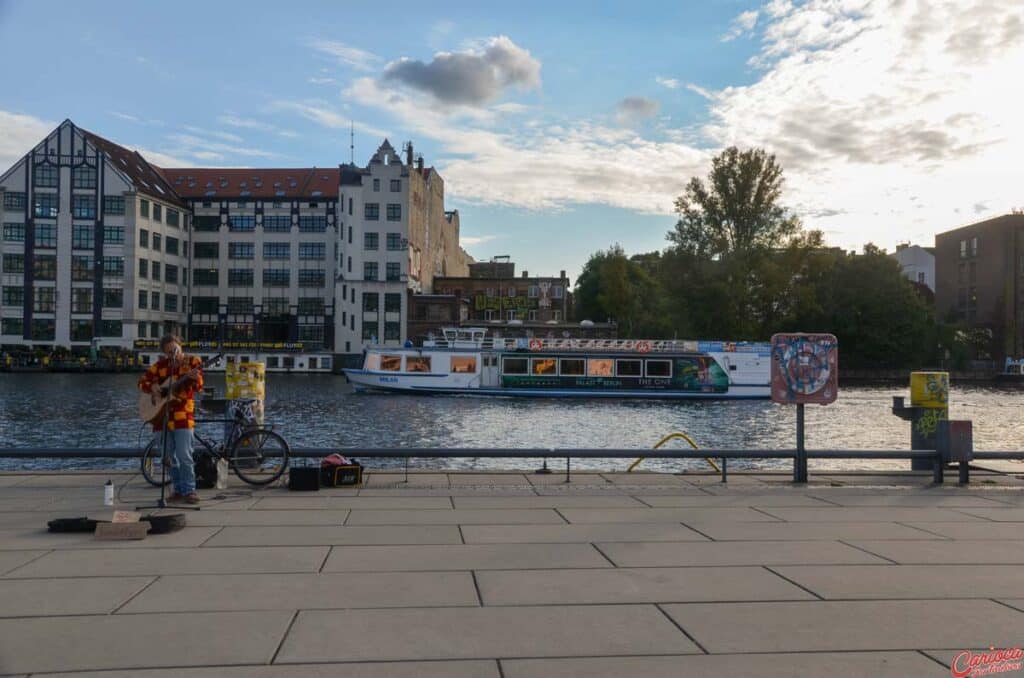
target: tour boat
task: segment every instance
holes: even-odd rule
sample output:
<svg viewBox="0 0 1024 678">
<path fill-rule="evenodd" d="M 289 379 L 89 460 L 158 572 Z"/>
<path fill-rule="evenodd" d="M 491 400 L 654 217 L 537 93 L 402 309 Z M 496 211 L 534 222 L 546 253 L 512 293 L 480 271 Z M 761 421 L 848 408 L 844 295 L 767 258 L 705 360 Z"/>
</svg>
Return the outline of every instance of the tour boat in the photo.
<svg viewBox="0 0 1024 678">
<path fill-rule="evenodd" d="M 423 346 L 398 348 L 372 346 L 366 350 L 362 368 L 343 370 L 357 390 L 499 396 L 712 399 L 741 399 L 770 397 L 770 344 L 750 342 L 525 338 L 488 337 L 486 328 L 445 328 L 441 339 L 423 341 Z"/>
</svg>

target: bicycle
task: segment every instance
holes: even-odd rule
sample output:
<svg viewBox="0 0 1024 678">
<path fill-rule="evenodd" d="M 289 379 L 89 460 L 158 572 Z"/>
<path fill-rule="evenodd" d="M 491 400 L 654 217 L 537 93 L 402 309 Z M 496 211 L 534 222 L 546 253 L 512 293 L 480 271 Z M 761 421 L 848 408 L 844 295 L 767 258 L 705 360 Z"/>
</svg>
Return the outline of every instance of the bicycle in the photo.
<svg viewBox="0 0 1024 678">
<path fill-rule="evenodd" d="M 279 434 L 264 426 L 248 424 L 244 406 L 236 410 L 234 419 L 197 420 L 197 423 L 230 423 L 230 428 L 224 440 L 215 442 L 201 436 L 198 431 L 194 431 L 194 439 L 200 449 L 195 454 L 209 454 L 215 463 L 223 459 L 239 478 L 247 484 L 261 486 L 269 484 L 280 478 L 288 467 L 290 459 L 290 448 L 286 440 Z M 160 487 L 162 478 L 168 478 L 163 483 L 170 484 L 170 473 L 162 474 L 161 463 L 166 463 L 160 453 L 162 436 L 157 435 L 146 447 L 141 458 L 141 472 L 146 481 L 156 487 Z"/>
</svg>

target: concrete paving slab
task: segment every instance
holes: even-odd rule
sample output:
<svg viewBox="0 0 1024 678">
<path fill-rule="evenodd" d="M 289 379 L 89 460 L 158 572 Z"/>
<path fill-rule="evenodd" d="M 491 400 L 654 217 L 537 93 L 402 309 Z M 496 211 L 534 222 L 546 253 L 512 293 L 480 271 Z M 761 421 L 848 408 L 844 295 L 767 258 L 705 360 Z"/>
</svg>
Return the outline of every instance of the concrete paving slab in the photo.
<svg viewBox="0 0 1024 678">
<path fill-rule="evenodd" d="M 621 678 L 625 676 L 641 676 L 645 678 L 678 678 L 682 676 L 757 676 L 761 678 L 819 678 L 825 674 L 833 678 L 905 678 L 909 676 L 936 677 L 949 676 L 949 670 L 916 652 L 835 653 L 696 655 L 657 657 L 632 657 L 502 660 L 503 675 L 507 678 L 548 678 L 552 676 L 563 678 Z"/>
<path fill-rule="evenodd" d="M 427 497 L 406 497 L 402 496 L 382 497 L 360 496 L 298 496 L 294 494 L 290 496 L 265 497 L 260 499 L 253 508 L 258 511 L 273 510 L 337 510 L 360 509 L 449 509 L 453 507 L 450 500 L 447 496 Z"/>
<path fill-rule="evenodd" d="M 565 477 L 565 467 L 564 458 L 560 460 L 549 459 L 549 468 L 552 472 L 548 474 L 527 473 L 523 475 L 531 485 L 537 486 L 560 485 L 564 483 Z M 573 473 L 570 476 L 572 483 L 582 486 L 591 485 L 604 485 L 609 483 L 600 473 L 587 472 Z"/>
<path fill-rule="evenodd" d="M 187 527 L 183 530 L 168 534 L 147 536 L 146 540 L 136 541 L 97 541 L 92 533 L 51 533 L 42 528 L 0 529 L 0 550 L 51 549 L 124 549 L 153 548 L 186 548 L 199 546 L 217 532 L 221 528 L 213 527 Z"/>
<path fill-rule="evenodd" d="M 435 487 L 445 487 L 449 485 L 447 473 L 409 473 L 407 483 L 405 473 L 388 473 L 374 472 L 364 479 L 364 486 L 372 488 L 396 486 L 405 487 L 422 487 L 426 486 Z"/>
<path fill-rule="evenodd" d="M 0 576 L 37 558 L 48 552 L 44 550 L 24 550 L 22 551 L 0 551 Z"/>
<path fill-rule="evenodd" d="M 476 576 L 484 605 L 505 605 L 556 604 L 577 605 L 705 601 L 814 600 L 812 595 L 761 567 L 689 567 L 685 568 L 615 568 L 576 570 L 511 570 L 478 572 Z"/>
<path fill-rule="evenodd" d="M 653 507 L 659 508 L 682 507 L 699 507 L 703 508 L 722 507 L 801 507 L 830 506 L 828 502 L 808 496 L 791 493 L 767 494 L 754 494 L 742 493 L 719 495 L 710 495 L 702 493 L 683 495 L 649 495 L 639 494 L 636 498 Z"/>
<path fill-rule="evenodd" d="M 216 526 L 240 526 L 244 525 L 277 526 L 343 525 L 350 514 L 348 510 L 321 510 L 312 509 L 306 510 L 233 511 L 197 512 L 188 514 L 189 525 Z"/>
<path fill-rule="evenodd" d="M 728 523 L 733 522 L 779 522 L 777 519 L 755 510 L 743 507 L 724 507 L 722 508 L 647 508 L 629 509 L 593 509 L 573 508 L 561 509 L 560 513 L 572 524 L 598 523 L 611 523 L 676 522 Z"/>
<path fill-rule="evenodd" d="M 76 672 L 47 674 L 47 678 L 336 678 L 340 675 L 346 678 L 500 678 L 497 662 L 489 660 L 464 660 L 460 661 L 392 662 L 275 665 L 271 666 L 215 667 L 112 671 L 80 673 Z"/>
<path fill-rule="evenodd" d="M 329 546 L 312 547 L 207 548 L 197 549 L 76 550 L 54 551 L 8 574 L 7 578 L 80 577 L 84 575 L 99 576 L 123 576 L 191 574 L 290 573 L 317 572 L 327 555 Z"/>
<path fill-rule="evenodd" d="M 12 475 L 0 475 L 0 487 L 6 488 L 21 484 L 33 476 L 18 474 Z"/>
<path fill-rule="evenodd" d="M 462 540 L 457 526 L 435 525 L 420 526 L 286 526 L 264 527 L 251 526 L 225 527 L 204 546 L 214 547 L 263 546 L 305 546 L 354 544 L 361 545 L 392 544 L 461 544 Z"/>
<path fill-rule="evenodd" d="M 555 511 L 547 509 L 460 509 L 438 510 L 356 510 L 352 511 L 347 524 L 352 525 L 461 525 L 484 524 L 565 524 L 564 520 Z"/>
<path fill-rule="evenodd" d="M 367 573 L 337 574 L 254 574 L 169 576 L 162 577 L 122 609 L 122 613 L 264 610 L 328 609 L 454 606 L 475 606 L 479 603 L 472 575 L 468 572 L 441 572 Z"/>
<path fill-rule="evenodd" d="M 953 509 L 891 506 L 858 506 L 854 507 L 833 507 L 803 508 L 775 507 L 765 510 L 772 515 L 789 522 L 915 522 L 919 523 L 938 522 L 980 522 L 984 520 Z"/>
<path fill-rule="evenodd" d="M 106 614 L 113 611 L 152 582 L 154 577 L 90 577 L 61 579 L 0 580 L 0 617 L 29 617 L 63 615 Z"/>
<path fill-rule="evenodd" d="M 29 673 L 115 669 L 269 663 L 293 616 L 291 612 L 262 611 L 235 613 L 194 613 L 185 619 L 177 615 L 109 615 L 0 620 L 0 672 Z"/>
<path fill-rule="evenodd" d="M 323 572 L 364 571 L 420 571 L 520 569 L 591 568 L 607 568 L 611 565 L 591 544 L 575 544 L 478 544 L 431 546 L 340 546 L 333 549 L 323 568 Z"/>
<path fill-rule="evenodd" d="M 497 485 L 528 486 L 529 484 L 524 475 L 520 473 L 490 474 L 468 473 L 449 473 L 448 478 L 449 484 L 453 486 L 466 485 L 474 486 L 487 485 Z"/>
<path fill-rule="evenodd" d="M 633 655 L 700 652 L 655 606 L 639 605 L 613 606 L 561 606 L 490 608 L 452 608 L 300 612 L 277 657 L 276 663 L 311 661 L 448 659 L 465 658 Z"/>
<path fill-rule="evenodd" d="M 898 540 L 940 540 L 944 538 L 912 527 L 894 523 L 876 522 L 858 523 L 854 522 L 824 523 L 805 522 L 799 523 L 730 523 L 723 522 L 706 523 L 688 523 L 695 529 L 715 540 L 775 540 L 790 541 L 813 540 L 889 539 Z"/>
<path fill-rule="evenodd" d="M 988 540 L 956 541 L 915 541 L 909 542 L 860 540 L 849 542 L 853 545 L 905 565 L 948 564 L 1024 564 L 1024 541 Z"/>
<path fill-rule="evenodd" d="M 958 522 L 949 523 L 937 522 L 929 522 L 927 523 L 905 523 L 909 526 L 937 534 L 946 538 L 961 540 L 1004 540 L 1019 541 L 1024 540 L 1024 528 L 1019 524 L 1008 522 L 976 522 L 972 523 Z"/>
<path fill-rule="evenodd" d="M 457 486 L 453 487 L 423 488 L 367 488 L 358 491 L 358 497 L 457 497 L 462 496 L 467 497 L 476 496 L 499 497 L 536 496 L 537 492 L 531 487 L 505 486 L 488 486 L 484 487 L 470 486 Z"/>
<path fill-rule="evenodd" d="M 812 497 L 846 507 L 965 507 L 998 507 L 1004 504 L 996 499 L 957 492 L 911 491 L 883 494 L 857 493 L 835 494 L 826 491 L 811 493 Z"/>
<path fill-rule="evenodd" d="M 588 543 L 610 541 L 625 542 L 676 541 L 707 541 L 706 537 L 677 523 L 617 523 L 610 524 L 536 525 L 466 525 L 461 528 L 466 543 L 534 543 L 549 542 L 572 543 Z"/>
<path fill-rule="evenodd" d="M 1000 508 L 964 508 L 961 512 L 971 516 L 975 516 L 998 522 L 1024 522 L 1024 508 L 1018 508 L 1002 507 Z M 1024 524 L 1020 528 L 1024 531 Z"/>
<path fill-rule="evenodd" d="M 1018 599 L 1001 599 L 1000 603 L 1001 602 L 1023 612 L 1024 612 L 1024 598 L 1020 598 Z"/>
<path fill-rule="evenodd" d="M 644 504 L 629 496 L 619 495 L 576 496 L 570 495 L 542 496 L 535 496 L 509 497 L 478 496 L 474 497 L 453 497 L 454 506 L 459 509 L 489 509 L 534 508 L 643 508 Z"/>
<path fill-rule="evenodd" d="M 847 545 L 831 541 L 809 542 L 751 541 L 745 542 L 632 543 L 600 543 L 596 546 L 619 567 L 675 567 L 708 566 L 810 564 L 832 565 L 837 564 L 883 564 L 889 562 Z"/>
<path fill-rule="evenodd" d="M 629 485 L 633 486 L 652 485 L 661 485 L 684 486 L 688 484 L 687 479 L 683 476 L 671 474 L 639 472 L 627 473 L 604 473 L 600 474 L 607 482 L 618 485 Z"/>
<path fill-rule="evenodd" d="M 857 565 L 835 566 L 798 565 L 772 568 L 783 576 L 827 599 L 890 599 L 993 598 L 1014 590 L 1020 590 L 1024 580 L 1024 573 L 1018 565 L 917 565 L 910 567 L 899 565 Z"/>
<path fill-rule="evenodd" d="M 667 605 L 662 607 L 674 620 L 711 653 L 885 650 L 910 649 L 939 646 L 1012 646 L 1020 640 L 1020 629 L 1024 627 L 1024 614 L 988 600 L 902 600 L 898 601 L 841 601 L 692 604 Z"/>
</svg>

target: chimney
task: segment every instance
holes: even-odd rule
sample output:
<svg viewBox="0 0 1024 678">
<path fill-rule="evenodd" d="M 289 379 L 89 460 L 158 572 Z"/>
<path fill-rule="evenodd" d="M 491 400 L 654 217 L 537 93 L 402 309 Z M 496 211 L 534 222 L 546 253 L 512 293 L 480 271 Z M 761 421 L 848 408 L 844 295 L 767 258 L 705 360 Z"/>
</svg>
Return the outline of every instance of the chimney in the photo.
<svg viewBox="0 0 1024 678">
<path fill-rule="evenodd" d="M 413 145 L 411 141 L 408 141 L 406 147 L 406 155 L 407 165 L 411 167 L 413 164 Z"/>
<path fill-rule="evenodd" d="M 524 279 L 528 278 L 528 272 L 527 270 L 523 270 L 522 272 L 522 276 L 520 276 Z"/>
<path fill-rule="evenodd" d="M 566 274 L 565 270 L 561 270 L 560 273 L 560 277 L 561 279 L 565 279 L 566 278 Z"/>
<path fill-rule="evenodd" d="M 422 155 L 420 155 L 417 159 L 417 169 L 422 172 L 424 167 L 424 163 Z"/>
</svg>

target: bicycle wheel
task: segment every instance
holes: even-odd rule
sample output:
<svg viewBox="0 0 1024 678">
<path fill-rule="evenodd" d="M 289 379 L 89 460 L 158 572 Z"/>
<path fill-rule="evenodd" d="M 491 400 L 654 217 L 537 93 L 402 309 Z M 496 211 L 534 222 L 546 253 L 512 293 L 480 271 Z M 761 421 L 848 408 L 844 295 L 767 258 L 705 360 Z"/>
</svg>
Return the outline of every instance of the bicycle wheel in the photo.
<svg viewBox="0 0 1024 678">
<path fill-rule="evenodd" d="M 171 482 L 170 466 L 169 455 L 167 458 L 167 468 L 163 469 L 164 463 L 164 459 L 161 454 L 161 437 L 157 435 L 148 445 L 145 449 L 141 461 L 141 472 L 144 478 L 147 482 L 155 487 L 160 487 L 162 478 L 164 479 L 163 484 L 168 486 Z"/>
<path fill-rule="evenodd" d="M 290 451 L 288 444 L 281 435 L 266 429 L 250 429 L 242 432 L 232 447 L 228 456 L 234 472 L 244 482 L 255 485 L 266 485 L 278 479 L 287 469 Z"/>
</svg>

